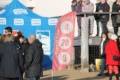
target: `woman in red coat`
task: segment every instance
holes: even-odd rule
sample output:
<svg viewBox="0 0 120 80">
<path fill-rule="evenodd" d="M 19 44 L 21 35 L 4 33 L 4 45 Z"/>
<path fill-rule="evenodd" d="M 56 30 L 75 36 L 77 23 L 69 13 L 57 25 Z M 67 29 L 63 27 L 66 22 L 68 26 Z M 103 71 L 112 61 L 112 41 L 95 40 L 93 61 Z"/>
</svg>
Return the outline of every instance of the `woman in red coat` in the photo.
<svg viewBox="0 0 120 80">
<path fill-rule="evenodd" d="M 119 70 L 118 72 L 119 61 L 117 61 L 113 60 L 113 55 L 115 55 L 119 57 L 120 57 L 119 51 L 118 48 L 116 40 L 117 42 L 117 36 L 114 34 L 112 34 L 110 38 L 110 39 L 106 45 L 105 51 L 106 53 L 106 65 L 108 66 L 109 76 L 110 74 L 109 79 L 110 80 L 112 80 L 112 74 L 113 70 L 116 76 L 116 80 L 119 80 Z"/>
</svg>

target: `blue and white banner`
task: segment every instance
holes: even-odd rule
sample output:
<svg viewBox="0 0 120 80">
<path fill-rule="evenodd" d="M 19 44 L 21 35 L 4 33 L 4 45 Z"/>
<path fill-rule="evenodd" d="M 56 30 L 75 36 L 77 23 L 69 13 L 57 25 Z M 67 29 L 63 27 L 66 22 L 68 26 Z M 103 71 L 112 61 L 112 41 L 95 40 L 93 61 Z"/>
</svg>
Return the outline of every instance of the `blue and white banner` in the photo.
<svg viewBox="0 0 120 80">
<path fill-rule="evenodd" d="M 13 0 L 10 4 L 6 6 L 6 8 L 0 11 L 0 33 L 3 34 L 4 34 L 4 28 L 8 26 L 11 26 L 14 32 L 15 31 L 22 31 L 25 37 L 27 38 L 31 35 L 29 34 L 35 34 L 37 37 L 43 44 L 44 53 L 43 68 L 47 69 L 51 69 L 52 67 L 52 59 L 53 53 L 54 39 L 54 35 L 56 23 L 58 22 L 58 18 L 54 18 L 42 17 L 34 13 L 17 0 Z"/>
</svg>

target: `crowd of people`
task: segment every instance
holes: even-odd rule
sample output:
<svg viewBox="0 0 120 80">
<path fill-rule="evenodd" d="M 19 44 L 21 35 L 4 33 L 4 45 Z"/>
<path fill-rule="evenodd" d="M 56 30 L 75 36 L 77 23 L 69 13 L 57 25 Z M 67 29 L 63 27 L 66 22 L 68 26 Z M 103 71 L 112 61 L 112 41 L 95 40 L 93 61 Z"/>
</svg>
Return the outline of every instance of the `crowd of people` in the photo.
<svg viewBox="0 0 120 80">
<path fill-rule="evenodd" d="M 89 21 L 89 24 L 91 24 L 87 27 L 90 27 L 89 34 L 87 34 L 91 36 L 93 34 L 94 20 L 94 19 L 96 20 L 97 28 L 97 35 L 95 36 L 99 36 L 101 35 L 102 40 L 101 38 L 100 51 L 101 65 L 101 69 L 98 75 L 98 76 L 102 76 L 104 75 L 104 71 L 106 67 L 108 71 L 107 73 L 109 76 L 109 80 L 112 80 L 113 73 L 115 74 L 116 78 L 116 80 L 119 80 L 120 68 L 120 36 L 118 36 L 118 28 L 120 25 L 120 24 L 117 20 L 118 16 L 118 14 L 111 14 L 112 25 L 114 30 L 114 32 L 113 33 L 108 30 L 107 26 L 108 20 L 109 22 L 110 15 L 106 14 L 99 14 L 91 15 L 93 14 L 88 14 L 87 17 Z M 94 6 L 95 7 L 96 5 L 96 10 L 95 12 L 99 12 L 100 13 L 104 12 L 108 12 L 110 11 L 110 7 L 108 3 L 107 4 L 107 0 L 97 0 L 97 2 L 95 6 L 92 2 L 89 1 L 91 0 L 73 0 L 72 3 L 72 11 L 76 11 L 78 13 L 84 12 L 88 12 L 89 13 L 94 12 Z M 118 12 L 119 14 L 120 10 L 120 0 L 116 0 L 112 5 L 112 12 Z M 81 21 L 83 19 L 80 19 L 84 16 L 77 16 L 77 20 L 79 29 L 78 32 L 80 37 Z M 102 33 L 100 35 L 100 28 L 102 29 Z"/>
<path fill-rule="evenodd" d="M 12 28 L 9 26 L 5 28 L 4 33 L 5 34 L 0 34 L 0 80 L 23 80 L 23 75 L 25 72 L 25 76 L 27 80 L 40 80 L 40 77 L 43 76 L 42 63 L 43 58 L 43 54 L 42 43 L 38 40 L 34 34 L 31 34 L 28 39 L 25 38 L 22 32 L 18 32 L 18 35 L 16 36 L 15 37 L 12 33 Z M 100 35 L 99 30 L 99 28 L 102 28 L 102 32 L 101 37 L 102 39 L 100 47 L 101 57 L 101 69 L 99 74 L 97 75 L 99 76 L 103 76 L 106 65 L 108 70 L 109 76 L 109 80 L 112 80 L 113 73 L 113 71 L 116 77 L 116 80 L 119 80 L 120 58 L 120 37 L 117 36 L 119 24 L 120 24 L 116 22 L 117 14 L 112 14 L 111 16 L 114 33 L 109 33 L 109 31 L 107 27 L 107 24 L 109 20 L 109 15 L 107 14 L 95 14 L 97 15 L 88 14 L 87 17 L 89 21 L 89 27 L 90 27 L 89 31 L 89 35 L 92 36 L 93 32 L 94 24 L 94 19 L 96 20 L 97 28 L 97 36 L 99 36 Z M 72 11 L 76 11 L 77 13 L 84 12 L 94 12 L 94 7 L 95 5 L 89 0 L 73 0 L 72 3 Z M 107 0 L 97 0 L 96 7 L 96 12 L 101 12 L 99 13 L 105 12 L 109 12 L 110 10 L 109 3 L 108 5 Z M 120 12 L 120 0 L 117 0 L 113 3 L 112 8 L 112 12 Z M 79 29 L 78 27 L 79 36 L 80 36 L 81 24 L 81 17 L 83 17 L 84 16 L 79 16 L 77 17 L 78 25 Z"/>
<path fill-rule="evenodd" d="M 9 26 L 5 28 L 4 33 L 5 34 L 0 34 L 0 80 L 23 80 L 23 74 L 25 74 L 25 78 L 28 80 L 40 80 L 40 78 L 43 74 L 42 66 L 43 54 L 42 43 L 38 40 L 34 34 L 31 34 L 27 40 L 23 35 L 22 32 L 18 32 L 18 35 L 16 36 L 15 37 L 12 33 L 12 28 Z"/>
<path fill-rule="evenodd" d="M 94 6 L 95 7 L 96 5 L 96 10 L 95 12 L 99 12 L 100 13 L 104 12 L 108 12 L 110 11 L 110 7 L 108 3 L 107 4 L 107 0 L 96 0 L 97 2 L 95 6 L 92 2 L 89 1 L 91 0 L 73 0 L 72 3 L 72 11 L 76 11 L 78 13 L 84 12 L 88 12 L 89 13 L 94 12 Z M 109 21 L 110 15 L 108 14 L 99 14 L 91 15 L 93 14 L 88 14 L 87 17 L 89 21 L 89 27 L 88 25 L 89 33 L 88 31 L 89 35 L 89 36 L 93 36 L 94 20 L 96 20 L 97 28 L 97 32 L 96 36 L 100 36 L 102 32 L 103 33 L 105 33 L 109 32 L 107 25 L 108 21 Z M 118 15 L 119 14 L 113 14 L 111 15 L 113 30 L 114 28 L 114 34 L 116 34 L 117 36 L 118 32 L 118 28 L 120 25 L 120 23 L 116 21 L 116 19 Z M 112 8 L 112 12 L 120 12 L 120 0 L 117 0 L 113 3 Z M 81 22 L 81 17 L 84 17 L 82 16 L 77 16 L 78 28 L 79 26 L 78 33 L 80 37 Z M 102 29 L 101 33 L 100 34 L 100 28 Z"/>
<path fill-rule="evenodd" d="M 120 37 L 113 33 L 109 32 L 110 33 L 102 33 L 101 38 L 102 38 L 100 48 L 100 52 L 101 64 L 101 68 L 99 73 L 98 76 L 103 76 L 107 74 L 108 75 L 109 73 L 109 80 L 112 80 L 113 73 L 113 71 L 116 77 L 116 80 L 119 80 L 119 76 L 120 72 L 119 73 L 120 66 L 119 68 L 120 64 L 120 49 L 119 51 L 120 47 Z M 104 74 L 104 70 L 107 69 L 108 71 L 108 72 Z M 114 57 L 117 57 L 117 59 L 114 59 Z"/>
</svg>

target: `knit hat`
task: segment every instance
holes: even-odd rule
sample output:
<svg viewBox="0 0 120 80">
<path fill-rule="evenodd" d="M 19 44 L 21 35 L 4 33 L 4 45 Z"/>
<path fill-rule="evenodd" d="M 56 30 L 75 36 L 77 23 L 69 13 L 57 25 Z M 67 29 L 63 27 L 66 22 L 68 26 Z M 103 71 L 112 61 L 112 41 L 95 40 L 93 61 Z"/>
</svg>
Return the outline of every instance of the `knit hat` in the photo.
<svg viewBox="0 0 120 80">
<path fill-rule="evenodd" d="M 88 2 L 90 2 L 90 0 L 85 0 Z"/>
</svg>

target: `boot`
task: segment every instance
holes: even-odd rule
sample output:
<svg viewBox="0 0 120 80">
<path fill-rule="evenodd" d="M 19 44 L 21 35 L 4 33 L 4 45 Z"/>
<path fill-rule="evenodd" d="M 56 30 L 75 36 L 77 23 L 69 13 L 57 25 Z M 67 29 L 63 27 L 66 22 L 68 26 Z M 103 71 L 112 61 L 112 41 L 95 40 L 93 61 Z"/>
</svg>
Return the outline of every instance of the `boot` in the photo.
<svg viewBox="0 0 120 80">
<path fill-rule="evenodd" d="M 109 74 L 109 80 L 112 80 L 112 74 Z"/>
<path fill-rule="evenodd" d="M 119 74 L 115 74 L 116 78 L 116 80 L 119 80 Z"/>
</svg>

